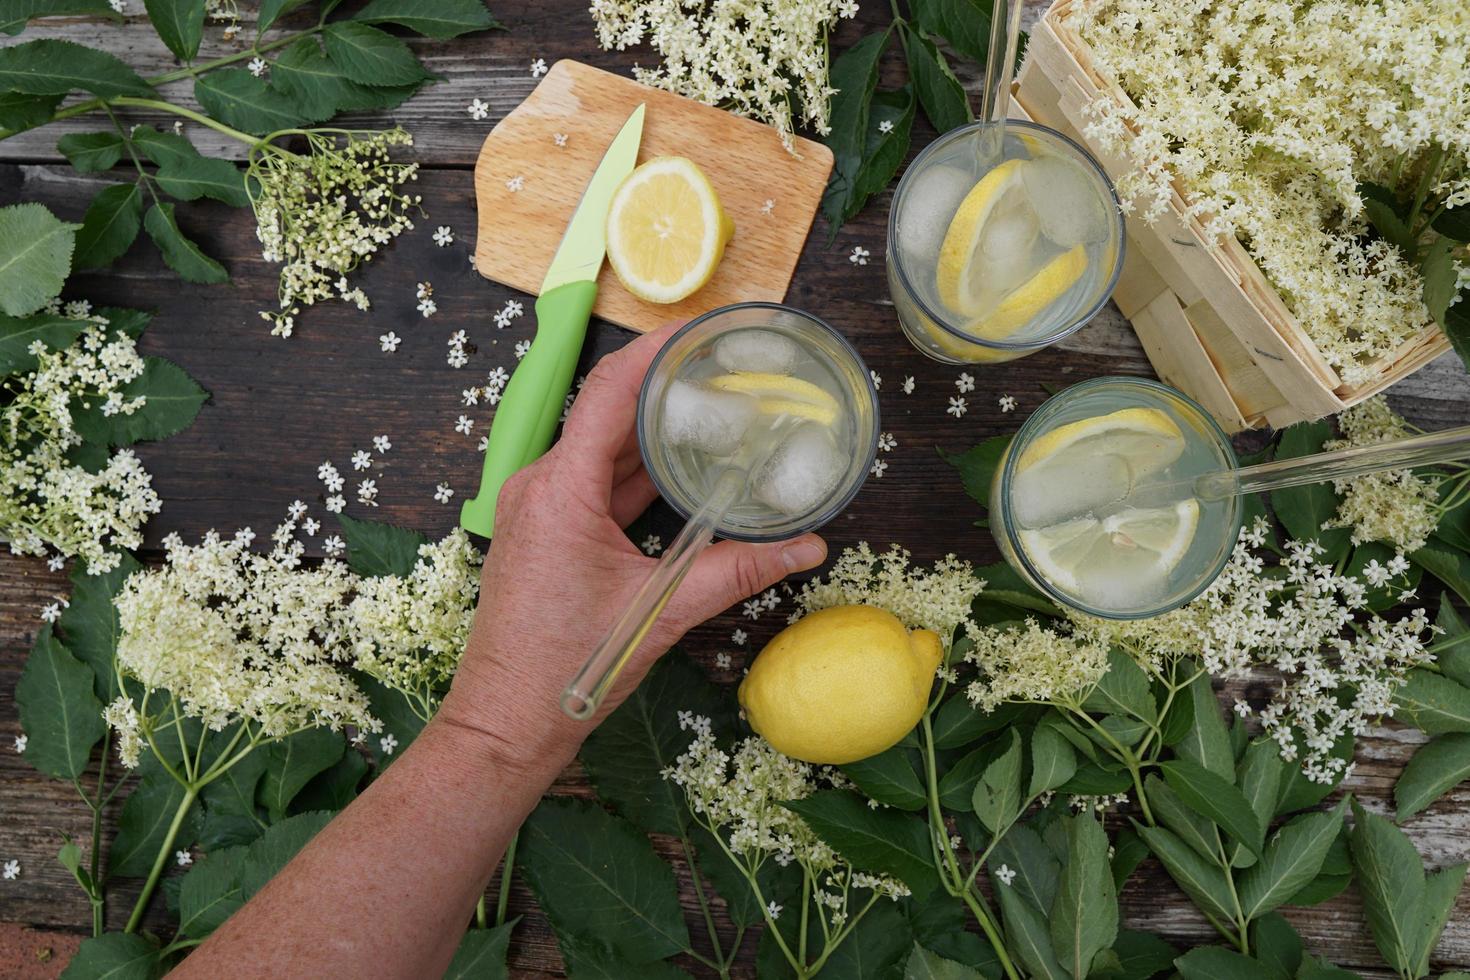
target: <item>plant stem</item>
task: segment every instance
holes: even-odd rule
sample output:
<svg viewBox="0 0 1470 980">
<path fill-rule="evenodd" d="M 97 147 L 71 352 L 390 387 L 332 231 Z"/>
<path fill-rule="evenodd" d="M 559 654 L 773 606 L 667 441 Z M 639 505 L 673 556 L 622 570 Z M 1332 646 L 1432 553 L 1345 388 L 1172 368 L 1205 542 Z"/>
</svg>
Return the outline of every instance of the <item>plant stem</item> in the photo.
<svg viewBox="0 0 1470 980">
<path fill-rule="evenodd" d="M 487 914 L 486 899 L 483 893 L 479 898 L 476 905 L 475 916 L 476 927 L 480 929 L 487 929 Z"/>
<path fill-rule="evenodd" d="M 496 906 L 495 925 L 498 927 L 504 924 L 507 912 L 511 881 L 519 838 L 519 829 L 509 843 L 501 864 L 501 878 L 498 891 Z"/>
<path fill-rule="evenodd" d="M 251 146 L 259 142 L 259 138 L 242 132 L 217 121 L 203 114 L 167 101 L 126 96 L 120 96 L 107 100 L 111 105 L 145 108 L 172 113 L 213 129 L 225 135 Z"/>
<path fill-rule="evenodd" d="M 807 955 L 807 933 L 811 886 L 811 879 L 809 875 L 803 875 L 801 898 L 801 915 L 799 927 L 798 950 L 798 957 L 805 964 Z"/>
<path fill-rule="evenodd" d="M 687 865 L 689 869 L 694 890 L 713 950 L 715 958 L 723 964 L 726 960 L 704 890 L 702 879 L 696 864 L 694 852 L 689 839 L 685 834 L 680 840 Z M 721 976 L 727 976 L 727 968 L 721 968 Z"/>
<path fill-rule="evenodd" d="M 93 928 L 94 937 L 101 936 L 104 925 L 104 891 L 99 876 L 102 811 L 104 806 L 103 788 L 109 761 L 108 744 L 111 739 L 105 739 L 99 763 L 96 804 L 92 808 L 92 842 L 90 858 L 90 872 L 93 884 L 93 893 L 89 895 L 92 908 Z"/>
<path fill-rule="evenodd" d="M 142 919 L 148 903 L 151 898 L 186 814 L 194 802 L 198 791 L 197 787 L 191 784 L 185 787 L 184 797 L 175 813 L 153 865 L 131 913 L 124 931 L 128 933 L 135 932 Z"/>
</svg>

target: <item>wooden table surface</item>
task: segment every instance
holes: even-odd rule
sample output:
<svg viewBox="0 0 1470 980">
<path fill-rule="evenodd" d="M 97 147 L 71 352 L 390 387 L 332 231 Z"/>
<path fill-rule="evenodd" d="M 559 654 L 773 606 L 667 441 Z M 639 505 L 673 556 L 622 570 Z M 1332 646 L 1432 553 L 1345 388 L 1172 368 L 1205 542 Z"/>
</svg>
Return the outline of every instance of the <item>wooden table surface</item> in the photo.
<svg viewBox="0 0 1470 980">
<path fill-rule="evenodd" d="M 326 459 L 347 471 L 348 455 L 386 433 L 394 447 L 374 468 L 382 506 L 369 510 L 351 502 L 348 514 L 409 525 L 438 537 L 454 527 L 460 498 L 474 490 L 480 463 L 475 441 L 490 425 L 491 408 L 462 408 L 459 393 L 496 366 L 514 367 L 513 344 L 532 335 L 533 316 L 496 331 L 490 315 L 516 293 L 481 279 L 467 262 L 476 221 L 470 167 L 489 127 L 530 92 L 532 59 L 575 58 L 625 73 L 641 55 L 598 52 L 585 0 L 495 0 L 491 8 L 508 30 L 441 42 L 411 42 L 440 81 L 394 112 L 353 119 L 368 127 L 401 123 L 414 134 L 426 217 L 366 269 L 360 280 L 374 304 L 367 314 L 333 302 L 308 311 L 290 340 L 272 338 L 256 311 L 274 306 L 276 268 L 261 260 L 249 213 L 204 203 L 179 208 L 183 229 L 227 264 L 232 282 L 213 287 L 183 284 L 143 246 L 107 273 L 75 279 L 67 297 L 158 310 L 142 348 L 177 360 L 214 395 L 191 429 L 141 452 L 165 504 L 148 529 L 149 551 L 170 531 L 191 539 L 210 529 L 271 528 L 298 497 L 325 519 L 315 470 Z M 958 450 L 1013 428 L 1056 387 L 1099 374 L 1150 374 L 1149 365 L 1126 323 L 1112 306 L 1062 346 L 1001 367 L 975 369 L 968 414 L 957 420 L 944 412 L 959 371 L 925 360 L 900 335 L 883 278 L 886 193 L 841 231 L 830 248 L 820 220 L 807 242 L 787 301 L 821 315 L 851 338 L 881 379 L 883 425 L 899 441 L 883 478 L 870 480 L 852 506 L 825 530 L 834 550 L 861 541 L 901 543 L 923 562 L 953 551 L 982 565 L 999 558 L 986 533 L 972 526 L 978 512 L 935 449 Z M 9 746 L 19 728 L 13 691 L 47 602 L 66 592 L 67 580 L 38 561 L 0 555 L 0 859 L 19 858 L 22 877 L 0 883 L 0 921 L 79 934 L 90 922 L 86 899 L 53 857 L 64 833 L 85 837 L 90 821 L 71 787 L 36 773 Z M 78 220 L 99 180 L 71 171 L 54 148 L 61 133 L 97 128 L 83 118 L 0 141 L 0 204 L 39 200 L 67 220 Z M 1384 975 L 1352 891 L 1320 907 L 1287 911 L 1313 950 L 1367 975 Z M 1122 895 L 1127 922 L 1187 945 L 1211 940 L 1213 932 L 1151 861 Z M 1397 386 L 1391 400 L 1412 421 L 1431 428 L 1470 421 L 1470 379 L 1450 355 Z M 175 66 L 145 19 L 134 15 L 121 24 L 78 19 L 33 26 L 21 38 L 59 36 L 109 48 L 147 76 Z M 1391 725 L 1360 739 L 1357 772 L 1346 787 L 1379 811 L 1387 810 L 1392 783 L 1422 735 Z M 1470 856 L 1470 793 L 1461 788 L 1411 821 L 1407 828 L 1432 868 Z M 546 921 L 517 881 L 511 912 L 524 915 L 512 948 L 513 976 L 556 975 L 560 961 Z M 734 682 L 736 674 L 713 666 L 737 624 L 748 629 L 755 650 L 785 618 L 774 614 L 753 625 L 727 614 L 691 634 L 686 645 L 721 681 Z M 1470 967 L 1470 896 L 1466 892 L 1439 946 L 1436 967 Z M 581 370 L 631 336 L 606 324 L 593 324 Z M 461 328 L 470 334 L 472 357 L 461 371 L 446 365 L 447 337 Z M 439 313 L 427 320 L 417 316 L 414 283 L 431 280 Z M 205 152 L 240 154 L 206 129 L 190 127 L 187 132 Z M 575 765 L 556 782 L 557 793 L 587 794 L 586 779 Z M 376 337 L 392 328 L 405 339 L 397 354 L 381 354 Z M 63 946 L 57 938 L 6 934 L 6 945 Z M 201 59 L 233 51 L 210 26 Z M 678 526 L 662 506 L 654 514 L 655 529 L 668 541 Z M 489 120 L 472 122 L 464 107 L 477 96 L 491 105 Z M 453 505 L 436 504 L 431 494 L 441 480 L 458 491 Z M 455 244 L 436 248 L 430 237 L 439 224 L 453 227 Z M 477 420 L 473 437 L 459 435 L 452 426 L 462 410 Z M 915 123 L 915 150 L 935 135 L 921 119 Z M 996 402 L 1005 393 L 1018 400 L 1015 414 L 1002 414 Z M 972 66 L 961 65 L 959 75 L 973 94 L 978 86 Z M 854 245 L 873 253 L 865 266 L 848 261 Z M 884 85 L 900 84 L 902 66 L 886 65 Z M 115 921 L 128 896 L 121 886 L 109 906 Z M 858 26 L 845 23 L 836 44 L 851 43 Z M 917 380 L 911 396 L 900 391 L 906 374 Z M 872 20 L 881 4 L 867 3 L 862 19 Z M 782 188 L 769 188 L 779 217 Z M 1031 21 L 1045 4 L 1027 0 Z M 694 901 L 678 861 L 687 906 Z M 746 942 L 746 976 L 755 943 Z"/>
</svg>

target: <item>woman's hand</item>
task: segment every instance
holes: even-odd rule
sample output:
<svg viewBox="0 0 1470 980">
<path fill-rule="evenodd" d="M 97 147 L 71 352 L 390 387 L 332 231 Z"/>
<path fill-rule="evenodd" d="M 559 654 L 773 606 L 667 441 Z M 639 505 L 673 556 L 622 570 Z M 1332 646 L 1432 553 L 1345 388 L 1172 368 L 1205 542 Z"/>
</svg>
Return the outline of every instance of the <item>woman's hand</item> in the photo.
<svg viewBox="0 0 1470 980">
<path fill-rule="evenodd" d="M 560 693 L 629 603 L 656 564 L 629 541 L 623 531 L 658 495 L 641 461 L 635 428 L 638 392 L 653 356 L 676 329 L 676 324 L 641 337 L 597 363 L 575 403 L 561 439 L 545 456 L 507 481 L 497 501 L 496 532 L 482 575 L 482 591 L 473 634 L 439 718 L 489 735 L 493 741 L 512 740 L 517 751 L 506 762 L 530 752 L 543 761 L 566 762 L 592 727 L 631 692 L 656 658 L 693 626 L 797 572 L 816 566 L 825 559 L 825 544 L 815 533 L 771 545 L 719 541 L 701 554 L 592 722 L 572 722 L 560 710 Z"/>
</svg>

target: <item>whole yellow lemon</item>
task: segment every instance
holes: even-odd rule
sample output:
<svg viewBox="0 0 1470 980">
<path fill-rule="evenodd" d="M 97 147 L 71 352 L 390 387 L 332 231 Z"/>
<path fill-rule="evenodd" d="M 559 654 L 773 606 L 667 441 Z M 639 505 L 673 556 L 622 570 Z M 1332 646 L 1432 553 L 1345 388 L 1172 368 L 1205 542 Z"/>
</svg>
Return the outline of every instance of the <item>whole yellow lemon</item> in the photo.
<svg viewBox="0 0 1470 980">
<path fill-rule="evenodd" d="M 922 717 L 942 652 L 940 637 L 924 629 L 908 630 L 894 614 L 871 606 L 846 605 L 813 612 L 777 634 L 759 653 L 737 693 L 751 727 L 785 755 L 815 764 L 845 764 L 880 753 L 900 741 Z"/>
</svg>

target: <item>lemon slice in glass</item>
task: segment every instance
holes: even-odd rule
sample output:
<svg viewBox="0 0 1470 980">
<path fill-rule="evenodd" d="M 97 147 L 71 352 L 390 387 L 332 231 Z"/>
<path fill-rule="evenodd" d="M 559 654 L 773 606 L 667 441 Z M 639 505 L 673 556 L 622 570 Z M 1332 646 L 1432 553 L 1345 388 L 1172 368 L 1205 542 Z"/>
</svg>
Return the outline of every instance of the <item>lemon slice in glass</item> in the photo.
<svg viewBox="0 0 1470 980">
<path fill-rule="evenodd" d="M 1041 576 L 1061 590 L 1102 607 L 1114 606 L 1113 593 L 1125 590 L 1130 602 L 1137 602 L 1136 595 L 1162 592 L 1169 574 L 1188 552 L 1197 530 L 1200 510 L 1198 501 L 1190 498 L 1163 508 L 1128 508 L 1103 519 L 1082 518 L 1035 530 L 1021 530 L 1019 537 L 1023 548 Z"/>
<path fill-rule="evenodd" d="M 1051 259 L 1033 276 L 1003 298 L 994 310 L 974 320 L 965 327 L 965 331 L 983 339 L 1003 339 L 1016 333 L 1069 290 L 1081 278 L 1087 267 L 1087 259 L 1083 245 L 1077 245 Z"/>
<path fill-rule="evenodd" d="M 1014 159 L 1004 162 L 989 171 L 965 196 L 951 219 L 940 249 L 936 272 L 936 285 L 940 301 L 953 312 L 966 317 L 977 317 L 992 298 L 993 287 L 985 273 L 988 264 L 982 252 L 987 225 L 993 216 L 1011 202 L 1012 192 L 1025 195 L 1020 171 L 1023 161 Z"/>
<path fill-rule="evenodd" d="M 758 410 L 764 415 L 788 415 L 828 425 L 835 423 L 839 413 L 839 406 L 835 397 L 819 386 L 799 378 L 771 373 L 749 372 L 734 372 L 710 378 L 707 383 L 711 388 L 750 395 L 756 399 Z"/>
<path fill-rule="evenodd" d="M 607 229 L 607 259 L 624 286 L 634 295 L 649 302 L 665 304 L 680 301 L 704 286 L 712 278 L 735 227 L 723 209 L 713 186 L 693 162 L 683 157 L 655 157 L 633 170 L 615 192 L 609 211 Z"/>
<path fill-rule="evenodd" d="M 1021 527 L 1048 527 L 1122 502 L 1143 478 L 1167 468 L 1183 454 L 1186 438 L 1173 418 L 1158 408 L 1131 408 L 1062 425 L 1031 441 L 1016 461 L 1011 492 L 1013 514 Z"/>
</svg>

